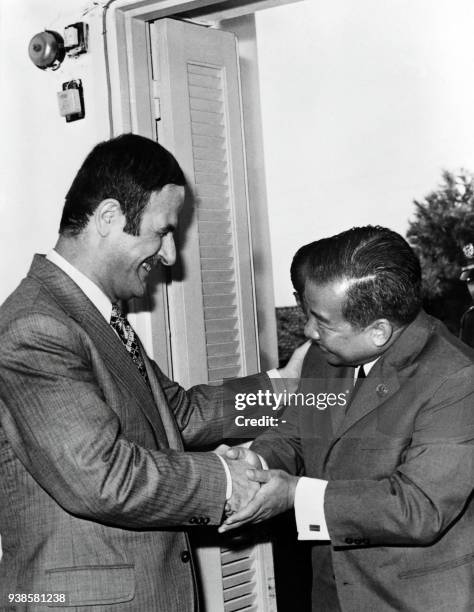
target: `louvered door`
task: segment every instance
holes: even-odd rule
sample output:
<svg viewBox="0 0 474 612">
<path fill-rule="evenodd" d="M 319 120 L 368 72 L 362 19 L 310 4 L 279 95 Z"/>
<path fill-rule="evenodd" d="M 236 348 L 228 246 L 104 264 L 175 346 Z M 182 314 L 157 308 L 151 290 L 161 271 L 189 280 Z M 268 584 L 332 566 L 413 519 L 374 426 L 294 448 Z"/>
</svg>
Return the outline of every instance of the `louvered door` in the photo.
<svg viewBox="0 0 474 612">
<path fill-rule="evenodd" d="M 237 300 L 236 263 L 234 252 L 231 182 L 231 172 L 227 139 L 227 129 L 228 123 L 224 99 L 225 95 L 224 68 L 205 66 L 188 62 L 187 67 L 195 188 L 200 255 L 208 378 L 213 381 L 242 374 L 242 361 Z"/>
<path fill-rule="evenodd" d="M 233 34 L 173 20 L 160 20 L 151 25 L 154 93 L 159 102 L 160 118 L 157 122 L 158 140 L 173 151 L 186 174 L 190 194 L 179 233 L 181 265 L 176 267 L 169 291 L 169 304 L 172 350 L 174 355 L 187 355 L 187 360 L 173 360 L 173 377 L 186 386 L 207 380 L 211 382 L 258 371 L 258 353 L 253 288 L 253 279 L 248 216 L 245 162 L 242 130 L 236 41 Z"/>
<path fill-rule="evenodd" d="M 151 25 L 153 80 L 158 140 L 175 154 L 187 177 L 190 195 L 180 218 L 179 239 L 180 260 L 168 290 L 173 376 L 184 386 L 252 373 L 258 370 L 258 356 L 244 150 L 236 41 L 233 34 L 172 20 L 160 20 Z M 196 551 L 205 612 L 272 612 L 276 611 L 271 544 L 248 542 L 243 548 L 227 543 L 223 549 L 220 538 L 200 532 L 194 535 L 200 539 Z"/>
</svg>

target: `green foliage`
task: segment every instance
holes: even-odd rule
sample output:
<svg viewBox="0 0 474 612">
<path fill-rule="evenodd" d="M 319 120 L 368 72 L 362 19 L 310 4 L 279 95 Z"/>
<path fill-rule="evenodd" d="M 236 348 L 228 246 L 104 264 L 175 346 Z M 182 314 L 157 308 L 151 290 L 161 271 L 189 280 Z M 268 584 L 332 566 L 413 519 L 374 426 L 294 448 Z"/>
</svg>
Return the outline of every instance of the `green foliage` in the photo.
<svg viewBox="0 0 474 612">
<path fill-rule="evenodd" d="M 474 240 L 474 175 L 462 169 L 458 174 L 443 171 L 443 181 L 438 189 L 428 194 L 422 202 L 414 201 L 416 209 L 414 219 L 409 226 L 407 237 L 420 258 L 422 264 L 424 296 L 429 300 L 439 298 L 456 287 L 464 260 L 462 249 L 463 245 Z"/>
</svg>

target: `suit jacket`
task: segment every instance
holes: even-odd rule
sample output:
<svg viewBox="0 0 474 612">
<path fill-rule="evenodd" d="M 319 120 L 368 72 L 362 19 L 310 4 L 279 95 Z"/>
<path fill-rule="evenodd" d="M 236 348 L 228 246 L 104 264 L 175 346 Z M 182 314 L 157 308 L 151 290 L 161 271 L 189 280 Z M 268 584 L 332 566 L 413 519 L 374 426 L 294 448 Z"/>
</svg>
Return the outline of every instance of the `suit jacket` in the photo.
<svg viewBox="0 0 474 612">
<path fill-rule="evenodd" d="M 331 545 L 315 544 L 313 548 L 313 609 L 355 611 L 466 611 L 474 609 L 474 503 L 472 497 L 474 482 L 473 444 L 474 440 L 474 352 L 449 333 L 439 321 L 421 313 L 377 362 L 350 402 L 341 401 L 325 408 L 288 408 L 287 426 L 260 436 L 252 447 L 266 458 L 270 466 L 329 481 L 325 495 L 324 510 L 331 540 Z M 303 367 L 302 391 L 335 395 L 343 399 L 351 395 L 354 369 L 329 365 L 317 346 L 312 346 Z M 335 581 L 336 598 L 327 585 Z"/>
<path fill-rule="evenodd" d="M 469 307 L 463 315 L 461 319 L 460 332 L 460 339 L 467 344 L 472 347 L 474 347 L 474 305 Z"/>
<path fill-rule="evenodd" d="M 197 525 L 219 525 L 225 502 L 226 479 L 220 460 L 213 452 L 182 452 L 184 448 L 215 444 L 222 439 L 229 419 L 223 412 L 224 394 L 222 387 L 197 386 L 187 391 L 171 381 L 144 355 L 151 387 L 151 392 L 118 337 L 85 295 L 69 277 L 42 256 L 36 256 L 27 277 L 0 309 L 0 515 L 3 555 L 0 565 L 0 610 L 9 609 L 7 593 L 66 593 L 67 606 L 82 610 L 189 611 L 195 608 L 194 572 L 185 528 Z M 266 375 L 239 380 L 240 392 L 268 382 Z M 18 604 L 10 609 L 37 609 L 32 605 Z"/>
</svg>

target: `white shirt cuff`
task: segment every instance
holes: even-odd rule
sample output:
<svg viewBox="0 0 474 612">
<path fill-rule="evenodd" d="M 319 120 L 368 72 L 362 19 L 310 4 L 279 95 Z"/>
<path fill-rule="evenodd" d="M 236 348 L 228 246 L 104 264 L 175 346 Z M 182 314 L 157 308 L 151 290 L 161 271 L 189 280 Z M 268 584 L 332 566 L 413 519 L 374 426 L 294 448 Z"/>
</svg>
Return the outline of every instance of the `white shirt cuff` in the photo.
<svg viewBox="0 0 474 612">
<path fill-rule="evenodd" d="M 294 507 L 299 540 L 330 540 L 324 513 L 324 496 L 328 481 L 314 478 L 301 477 L 296 486 Z"/>
<path fill-rule="evenodd" d="M 231 475 L 230 470 L 225 460 L 221 456 L 216 453 L 216 454 L 219 458 L 220 459 L 225 470 L 226 476 L 226 501 L 227 501 L 231 498 L 232 494 L 232 479 Z"/>
</svg>

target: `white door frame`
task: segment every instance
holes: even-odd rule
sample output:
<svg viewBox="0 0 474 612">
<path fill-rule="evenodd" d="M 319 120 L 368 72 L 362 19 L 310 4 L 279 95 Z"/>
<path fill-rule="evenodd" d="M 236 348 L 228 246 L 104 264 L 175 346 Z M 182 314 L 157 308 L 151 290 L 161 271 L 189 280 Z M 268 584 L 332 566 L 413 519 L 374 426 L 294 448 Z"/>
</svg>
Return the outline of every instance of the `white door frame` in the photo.
<svg viewBox="0 0 474 612">
<path fill-rule="evenodd" d="M 114 134 L 133 130 L 149 136 L 153 133 L 152 125 L 143 121 L 143 110 L 150 110 L 140 107 L 145 96 L 137 98 L 134 93 L 138 84 L 142 93 L 145 80 L 143 72 L 146 68 L 149 56 L 147 47 L 146 22 L 157 19 L 195 11 L 199 11 L 201 17 L 207 21 L 218 21 L 232 19 L 253 13 L 258 10 L 301 1 L 300 0 L 126 0 L 111 0 L 104 6 L 105 54 L 110 68 L 109 83 L 113 129 Z"/>
</svg>

